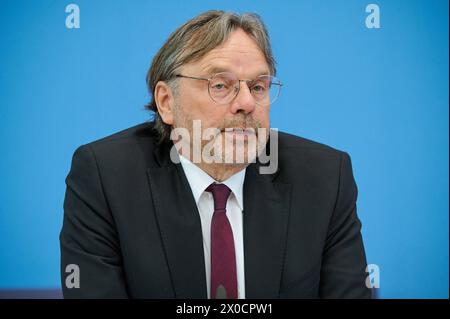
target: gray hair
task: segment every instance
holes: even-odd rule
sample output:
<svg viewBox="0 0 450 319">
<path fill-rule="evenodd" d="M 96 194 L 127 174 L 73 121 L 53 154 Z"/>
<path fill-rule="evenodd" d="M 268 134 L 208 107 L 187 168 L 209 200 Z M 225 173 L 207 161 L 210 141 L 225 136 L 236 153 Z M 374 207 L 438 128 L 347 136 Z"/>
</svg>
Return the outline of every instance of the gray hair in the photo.
<svg viewBox="0 0 450 319">
<path fill-rule="evenodd" d="M 160 142 L 168 140 L 170 135 L 171 126 L 164 123 L 158 112 L 154 96 L 154 92 L 156 85 L 159 81 L 165 81 L 176 95 L 177 88 L 176 75 L 180 67 L 188 63 L 200 59 L 210 51 L 220 45 L 227 40 L 231 32 L 241 29 L 254 39 L 264 55 L 272 75 L 276 74 L 275 60 L 272 53 L 269 36 L 266 28 L 262 20 L 257 14 L 251 13 L 246 13 L 241 15 L 231 12 L 212 10 L 203 13 L 188 21 L 171 34 L 154 58 L 147 74 L 146 80 L 149 91 L 152 97 L 151 102 L 146 105 L 146 108 L 154 112 L 155 128 L 160 138 Z"/>
</svg>

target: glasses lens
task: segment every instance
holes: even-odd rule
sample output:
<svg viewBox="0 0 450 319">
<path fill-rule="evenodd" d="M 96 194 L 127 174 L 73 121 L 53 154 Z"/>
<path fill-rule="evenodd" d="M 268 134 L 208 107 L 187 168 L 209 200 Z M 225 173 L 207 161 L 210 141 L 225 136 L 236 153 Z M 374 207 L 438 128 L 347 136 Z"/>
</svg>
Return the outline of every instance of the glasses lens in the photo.
<svg viewBox="0 0 450 319">
<path fill-rule="evenodd" d="M 239 91 L 239 87 L 240 83 L 239 80 L 235 74 L 227 72 L 223 72 L 214 75 L 209 82 L 209 94 L 214 101 L 219 104 L 226 104 L 232 101 L 236 96 Z M 279 97 L 281 86 L 281 82 L 275 77 L 268 75 L 261 75 L 252 81 L 248 82 L 249 88 L 257 104 L 267 106 L 274 102 Z"/>
<path fill-rule="evenodd" d="M 223 104 L 230 102 L 235 96 L 238 90 L 238 86 L 237 83 L 239 82 L 237 78 L 234 74 L 230 73 L 218 73 L 211 78 L 209 86 L 209 92 L 212 99 L 218 103 Z"/>
<path fill-rule="evenodd" d="M 261 105 L 268 105 L 274 102 L 278 98 L 280 91 L 281 86 L 281 82 L 276 78 L 272 76 L 265 75 L 260 76 L 251 83 L 251 91 L 257 103 Z"/>
</svg>

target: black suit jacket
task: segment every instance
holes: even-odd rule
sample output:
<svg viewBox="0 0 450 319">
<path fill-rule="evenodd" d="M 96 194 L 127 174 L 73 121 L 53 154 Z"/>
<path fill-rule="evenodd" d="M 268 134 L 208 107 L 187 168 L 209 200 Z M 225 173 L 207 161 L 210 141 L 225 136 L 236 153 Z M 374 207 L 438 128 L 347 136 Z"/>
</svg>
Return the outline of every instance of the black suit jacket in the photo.
<svg viewBox="0 0 450 319">
<path fill-rule="evenodd" d="M 62 285 L 65 298 L 207 298 L 207 293 L 200 217 L 193 196 L 181 165 L 172 163 L 169 156 L 170 144 L 157 145 L 152 123 L 145 123 L 78 148 L 73 157 L 71 169 L 66 181 L 67 186 L 64 204 L 64 221 L 60 236 Z M 279 170 L 273 175 L 260 175 L 257 162 L 247 168 L 244 184 L 244 209 L 243 216 L 245 283 L 246 298 L 364 298 L 372 295 L 365 285 L 365 255 L 360 231 L 361 225 L 356 213 L 357 189 L 354 180 L 349 156 L 345 153 L 308 140 L 279 132 Z M 65 284 L 68 275 L 65 271 L 68 264 L 80 266 L 80 287 L 68 289 Z"/>
</svg>

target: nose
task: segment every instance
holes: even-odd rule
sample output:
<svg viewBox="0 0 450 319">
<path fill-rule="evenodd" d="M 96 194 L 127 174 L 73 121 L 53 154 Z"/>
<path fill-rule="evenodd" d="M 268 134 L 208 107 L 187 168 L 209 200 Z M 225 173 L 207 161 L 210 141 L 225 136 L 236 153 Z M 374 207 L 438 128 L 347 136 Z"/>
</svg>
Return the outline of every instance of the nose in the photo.
<svg viewBox="0 0 450 319">
<path fill-rule="evenodd" d="M 246 114 L 252 113 L 256 107 L 256 103 L 254 98 L 249 89 L 247 82 L 243 81 L 240 81 L 239 86 L 240 84 L 240 89 L 237 95 L 231 104 L 231 112 L 234 114 L 240 112 L 240 111 L 245 113 Z"/>
</svg>

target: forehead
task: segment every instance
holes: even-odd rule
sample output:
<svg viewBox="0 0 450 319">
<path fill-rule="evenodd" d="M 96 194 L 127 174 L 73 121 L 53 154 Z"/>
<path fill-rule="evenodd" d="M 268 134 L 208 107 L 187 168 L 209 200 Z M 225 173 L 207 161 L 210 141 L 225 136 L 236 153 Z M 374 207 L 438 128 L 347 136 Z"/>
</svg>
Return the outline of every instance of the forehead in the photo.
<svg viewBox="0 0 450 319">
<path fill-rule="evenodd" d="M 263 74 L 270 74 L 270 69 L 263 53 L 253 38 L 252 38 L 242 30 L 240 29 L 232 32 L 228 38 L 224 43 L 210 51 L 204 56 L 196 62 L 191 64 L 191 67 L 202 73 L 202 75 L 209 75 L 220 72 L 227 71 L 233 72 L 240 77 L 248 77 L 257 76 Z"/>
</svg>

